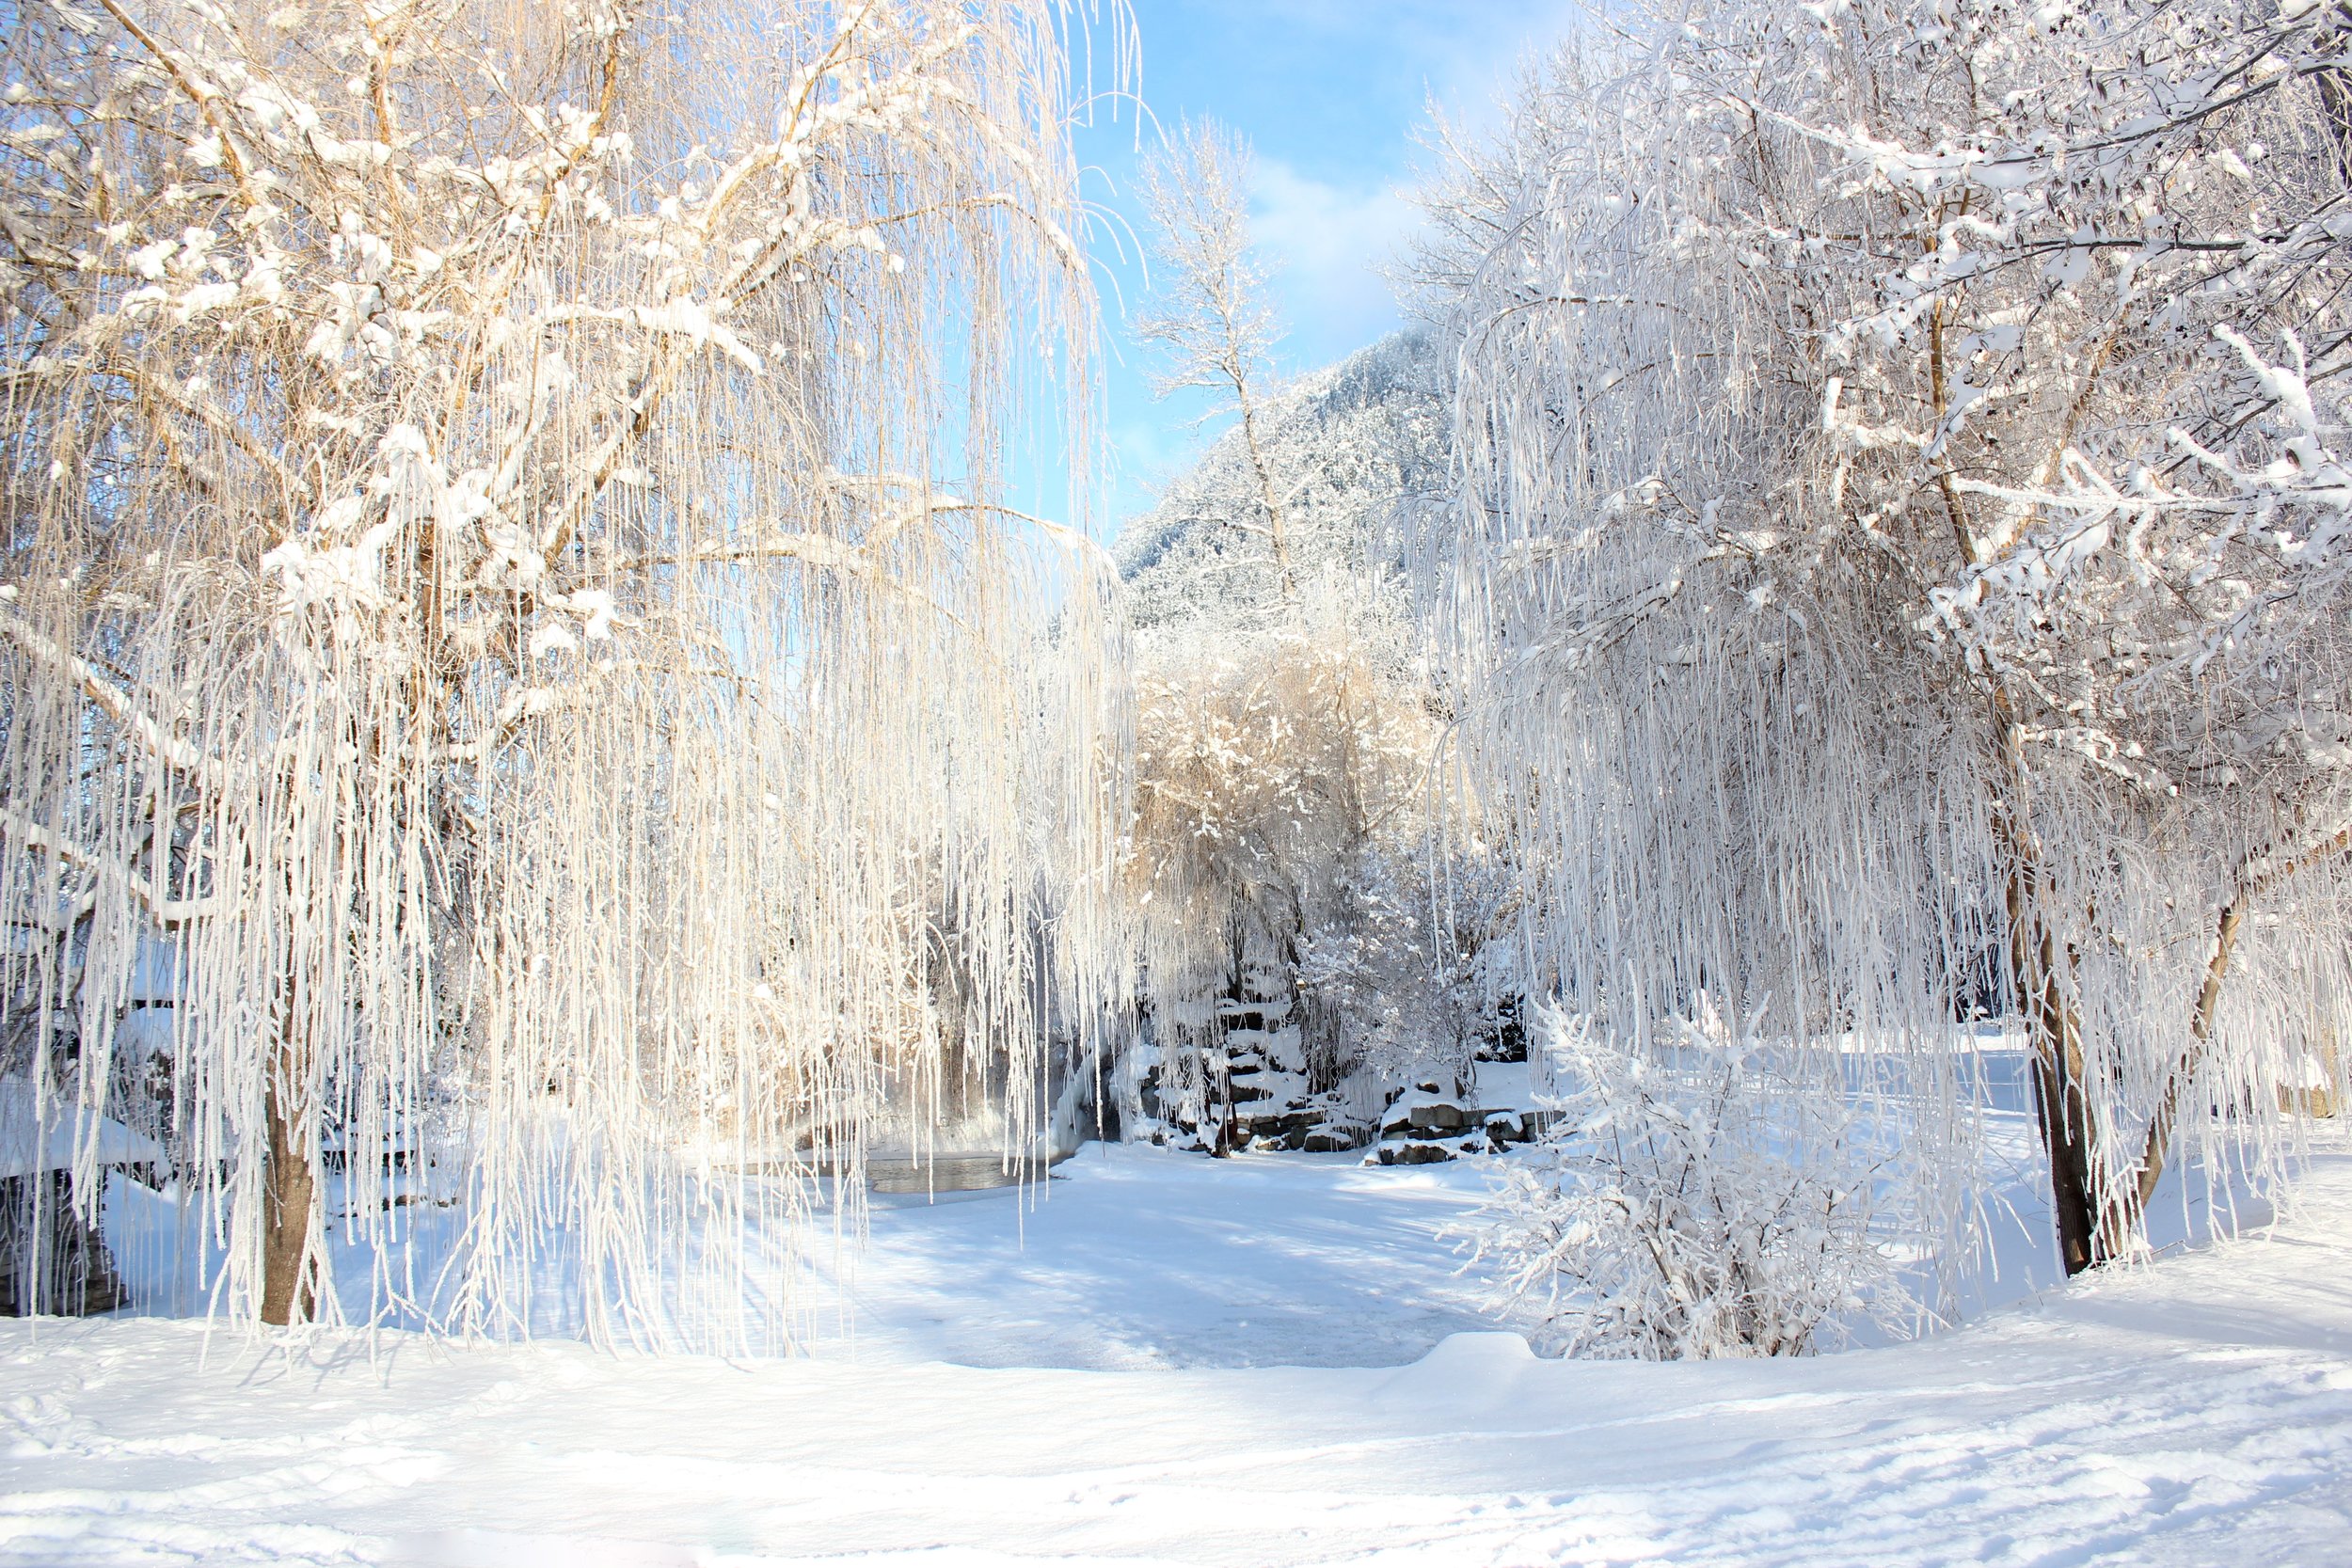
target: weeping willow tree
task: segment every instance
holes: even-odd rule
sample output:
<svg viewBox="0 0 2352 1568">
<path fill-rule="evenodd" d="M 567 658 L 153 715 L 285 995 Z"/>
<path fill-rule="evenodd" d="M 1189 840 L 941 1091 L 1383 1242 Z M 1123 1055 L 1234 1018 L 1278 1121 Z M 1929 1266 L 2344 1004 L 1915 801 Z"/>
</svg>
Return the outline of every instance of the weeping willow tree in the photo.
<svg viewBox="0 0 2352 1568">
<path fill-rule="evenodd" d="M 1731 0 L 1667 15 L 1633 11 L 1529 83 L 1497 147 L 1458 159 L 1424 272 L 1459 357 L 1458 507 L 1426 543 L 1424 581 L 1456 638 L 1475 700 L 1463 737 L 1491 811 L 1509 814 L 1535 874 L 1565 1003 L 1627 1040 L 1650 1040 L 1707 998 L 1813 1052 L 1825 1093 L 1866 1076 L 1956 1219 L 1983 1084 L 1951 1045 L 1954 1019 L 1983 1004 L 2013 1017 L 2025 1038 L 2066 1269 L 2132 1254 L 2161 1175 L 2185 1152 L 2268 1173 L 2290 1140 L 2281 1116 L 2332 1078 L 2346 998 L 2344 854 L 2352 838 L 2352 649 L 2345 648 L 2344 412 L 2345 37 L 2334 8 L 2092 4 L 2023 15 L 1990 3 L 1780 8 Z"/>
<path fill-rule="evenodd" d="M 1102 578 L 1074 535 L 1003 510 L 1008 443 L 1041 422 L 1083 441 L 1087 310 L 1058 29 L 1070 19 L 1047 0 L 793 0 L 678 8 L 427 0 L 394 6 L 104 0 L 17 6 L 0 53 L 0 906 L 8 921 L 6 1074 L 30 1084 L 40 1122 L 82 1140 L 74 1201 L 94 1207 L 99 1118 L 146 1115 L 167 1140 L 183 1221 L 220 1253 L 216 1305 L 272 1324 L 366 1308 L 481 1333 L 561 1323 L 606 1338 L 740 1343 L 785 1323 L 787 1299 L 758 1268 L 830 1168 L 850 1177 L 885 1119 L 919 1122 L 985 1071 L 1009 1156 L 1032 1146 L 1048 1037 L 1095 1014 L 1112 947 L 1100 924 L 1115 736 Z M 122 1023 L 162 968 L 173 1023 L 151 1060 Z"/>
</svg>

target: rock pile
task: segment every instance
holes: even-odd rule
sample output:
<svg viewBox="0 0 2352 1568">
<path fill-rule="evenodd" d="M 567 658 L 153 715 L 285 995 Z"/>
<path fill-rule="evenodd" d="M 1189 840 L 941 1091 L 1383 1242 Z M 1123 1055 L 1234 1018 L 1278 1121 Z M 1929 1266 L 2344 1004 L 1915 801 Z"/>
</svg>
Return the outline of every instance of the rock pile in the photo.
<svg viewBox="0 0 2352 1568">
<path fill-rule="evenodd" d="M 1453 1078 L 1418 1081 L 1394 1099 L 1381 1117 L 1378 1142 L 1367 1152 L 1364 1164 L 1388 1165 L 1436 1163 L 1470 1154 L 1497 1153 L 1511 1146 L 1541 1137 L 1548 1114 L 1531 1107 L 1500 1103 L 1482 1107 L 1480 1101 L 1523 1096 L 1467 1093 Z M 1506 1077 L 1486 1069 L 1481 1076 Z"/>
<path fill-rule="evenodd" d="M 1298 1029 L 1279 1004 L 1228 1003 L 1225 1011 L 1228 1073 L 1233 1114 L 1233 1147 L 1259 1151 L 1279 1150 L 1327 1152 L 1362 1148 L 1372 1132 L 1349 1107 L 1345 1096 L 1336 1091 L 1311 1092 Z"/>
</svg>

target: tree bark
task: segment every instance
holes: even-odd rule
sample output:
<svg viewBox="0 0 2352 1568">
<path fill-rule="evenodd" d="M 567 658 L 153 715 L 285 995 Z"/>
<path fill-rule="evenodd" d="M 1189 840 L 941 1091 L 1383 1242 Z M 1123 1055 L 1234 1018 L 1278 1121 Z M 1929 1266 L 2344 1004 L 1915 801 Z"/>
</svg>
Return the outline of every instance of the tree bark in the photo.
<svg viewBox="0 0 2352 1568">
<path fill-rule="evenodd" d="M 2038 868 L 2028 847 L 2013 847 L 2006 901 L 2012 956 L 2011 968 L 2033 1048 L 2037 1113 L 2049 1164 L 2053 1216 L 2062 1266 L 2070 1277 L 2095 1265 L 2118 1240 L 2098 1212 L 2095 1173 L 2097 1127 L 2083 1080 L 2084 1063 L 2075 1019 L 2066 1001 L 2057 960 L 2061 947 L 2034 897 Z"/>
<path fill-rule="evenodd" d="M 279 1326 L 308 1320 L 315 1311 L 315 1269 L 310 1265 L 316 1179 L 309 1151 L 303 1148 L 278 1091 L 273 1087 L 268 1105 L 268 1149 L 264 1201 L 262 1322 Z"/>
</svg>

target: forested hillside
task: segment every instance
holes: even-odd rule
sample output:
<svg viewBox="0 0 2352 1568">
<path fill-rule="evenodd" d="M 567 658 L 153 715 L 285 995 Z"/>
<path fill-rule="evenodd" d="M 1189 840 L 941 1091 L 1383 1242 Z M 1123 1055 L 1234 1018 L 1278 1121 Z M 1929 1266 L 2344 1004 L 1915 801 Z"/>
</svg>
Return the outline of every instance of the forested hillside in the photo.
<svg viewBox="0 0 2352 1568">
<path fill-rule="evenodd" d="M 1283 388 L 1270 409 L 1268 451 L 1293 512 L 1297 572 L 1305 580 L 1360 584 L 1394 616 L 1407 613 L 1406 559 L 1417 521 L 1443 505 L 1448 493 L 1451 410 L 1447 368 L 1434 332 L 1415 330 L 1396 335 Z M 1262 625 L 1279 598 L 1266 549 L 1232 525 L 1253 517 L 1260 502 L 1242 436 L 1232 430 L 1211 442 L 1191 465 L 1167 482 L 1155 507 L 1122 523 L 1112 549 L 1135 627 L 1149 633 L 1199 616 L 1241 628 Z M 1398 655 L 1415 652 L 1400 628 Z"/>
</svg>

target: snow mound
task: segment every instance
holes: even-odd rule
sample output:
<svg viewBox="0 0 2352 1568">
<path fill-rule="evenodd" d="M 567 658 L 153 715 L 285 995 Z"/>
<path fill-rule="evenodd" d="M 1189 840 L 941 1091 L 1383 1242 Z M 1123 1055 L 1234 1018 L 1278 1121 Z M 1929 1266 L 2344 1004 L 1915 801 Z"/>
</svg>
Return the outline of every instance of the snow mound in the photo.
<svg viewBox="0 0 2352 1568">
<path fill-rule="evenodd" d="M 21 1177 L 40 1170 L 72 1169 L 87 1144 L 94 1167 L 163 1161 L 165 1152 L 154 1140 L 110 1117 L 98 1117 L 89 1125 L 73 1105 L 49 1104 L 45 1135 L 36 1112 L 35 1086 L 20 1075 L 0 1079 L 0 1179 Z"/>
<path fill-rule="evenodd" d="M 1416 1363 L 1394 1374 L 1377 1388 L 1375 1398 L 1386 1402 L 1442 1406 L 1466 1413 L 1507 1403 L 1530 1370 L 1541 1364 L 1524 1336 L 1509 1331 L 1478 1331 L 1450 1334 Z"/>
</svg>

